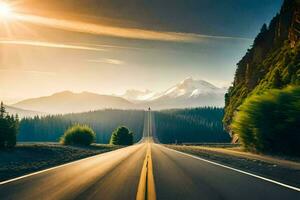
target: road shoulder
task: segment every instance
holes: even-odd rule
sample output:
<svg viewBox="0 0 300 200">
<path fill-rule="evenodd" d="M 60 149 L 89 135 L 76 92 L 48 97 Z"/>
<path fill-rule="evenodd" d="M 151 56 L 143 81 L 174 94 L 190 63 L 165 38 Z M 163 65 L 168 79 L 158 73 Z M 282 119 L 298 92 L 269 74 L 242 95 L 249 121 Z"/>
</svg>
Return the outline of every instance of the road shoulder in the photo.
<svg viewBox="0 0 300 200">
<path fill-rule="evenodd" d="M 245 152 L 241 152 L 219 148 L 215 148 L 198 146 L 171 145 L 170 145 L 164 145 L 167 147 L 179 151 L 200 157 L 209 160 L 248 172 L 256 174 L 261 176 L 279 181 L 288 184 L 298 187 L 300 186 L 300 163 L 296 161 L 284 160 L 278 158 L 274 158 L 269 156 L 258 155 Z"/>
<path fill-rule="evenodd" d="M 93 145 L 89 147 L 80 147 L 64 146 L 57 143 L 31 143 L 27 144 L 23 144 L 17 145 L 14 149 L 8 150 L 0 150 L 0 182 L 3 181 L 21 176 L 49 168 L 57 166 L 92 156 L 121 148 L 121 146 L 117 146 L 98 144 Z"/>
</svg>

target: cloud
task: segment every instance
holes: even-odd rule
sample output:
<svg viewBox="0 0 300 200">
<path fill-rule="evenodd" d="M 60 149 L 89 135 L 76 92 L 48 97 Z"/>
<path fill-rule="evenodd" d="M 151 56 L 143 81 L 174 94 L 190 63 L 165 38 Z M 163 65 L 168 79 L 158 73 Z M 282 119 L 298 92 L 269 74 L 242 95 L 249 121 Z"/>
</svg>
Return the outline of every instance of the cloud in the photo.
<svg viewBox="0 0 300 200">
<path fill-rule="evenodd" d="M 55 72 L 47 71 L 31 70 L 18 69 L 14 69 L 0 68 L 0 72 L 6 72 L 21 73 L 27 73 L 40 75 L 55 76 L 56 74 Z"/>
<path fill-rule="evenodd" d="M 25 15 L 17 14 L 13 17 L 17 20 L 39 25 L 45 26 L 62 30 L 84 33 L 99 35 L 109 36 L 123 38 L 133 39 L 150 40 L 166 41 L 185 42 L 200 42 L 204 40 L 210 39 L 243 40 L 253 40 L 248 38 L 246 38 L 218 36 L 204 35 L 189 33 L 165 32 L 161 31 L 147 30 L 135 28 L 131 28 L 112 26 L 90 23 L 79 21 L 61 19 L 45 17 L 33 15 Z"/>
<path fill-rule="evenodd" d="M 105 49 L 92 47 L 88 46 L 76 45 L 60 43 L 47 42 L 43 41 L 24 40 L 0 40 L 0 44 L 13 45 L 20 45 L 33 46 L 51 48 L 57 48 L 68 49 L 81 50 L 100 51 L 105 51 Z"/>
<path fill-rule="evenodd" d="M 123 65 L 124 63 L 125 62 L 120 60 L 114 59 L 109 59 L 105 58 L 107 59 L 96 59 L 98 60 L 91 59 L 86 61 L 96 63 L 102 63 L 116 65 Z"/>
</svg>

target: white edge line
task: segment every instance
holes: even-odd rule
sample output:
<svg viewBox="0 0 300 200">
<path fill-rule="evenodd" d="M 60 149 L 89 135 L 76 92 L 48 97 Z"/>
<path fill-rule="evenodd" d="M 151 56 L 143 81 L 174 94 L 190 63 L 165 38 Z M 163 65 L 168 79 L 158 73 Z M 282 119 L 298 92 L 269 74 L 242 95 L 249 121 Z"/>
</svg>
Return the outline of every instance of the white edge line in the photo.
<svg viewBox="0 0 300 200">
<path fill-rule="evenodd" d="M 197 159 L 215 165 L 228 169 L 245 174 L 256 178 L 261 179 L 265 181 L 273 183 L 287 188 L 300 192 L 300 188 L 299 188 L 282 183 L 274 180 L 270 179 L 257 175 L 247 172 L 237 169 L 221 164 L 211 161 L 201 158 L 197 156 L 192 155 L 187 153 L 182 152 L 166 147 L 163 145 L 159 145 L 162 146 L 162 147 L 175 152 L 191 157 L 195 159 Z"/>
<path fill-rule="evenodd" d="M 86 160 L 93 159 L 93 158 L 103 156 L 103 155 L 118 151 L 123 150 L 129 147 L 125 147 L 118 149 L 102 153 L 100 153 L 96 155 L 84 158 L 74 161 L 69 162 L 64 164 L 49 168 L 39 171 L 35 172 L 25 175 L 11 179 L 0 182 L 0 186 L 8 183 L 12 182 L 29 177 L 35 175 L 39 174 L 52 170 L 63 167 L 70 165 Z M 128 146 L 131 147 L 133 146 Z"/>
</svg>

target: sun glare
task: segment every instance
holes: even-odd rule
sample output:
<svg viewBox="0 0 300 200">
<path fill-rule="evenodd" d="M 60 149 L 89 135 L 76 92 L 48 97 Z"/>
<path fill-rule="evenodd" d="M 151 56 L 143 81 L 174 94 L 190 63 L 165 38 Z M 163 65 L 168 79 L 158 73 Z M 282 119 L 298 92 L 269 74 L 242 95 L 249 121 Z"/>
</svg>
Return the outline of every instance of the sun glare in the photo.
<svg viewBox="0 0 300 200">
<path fill-rule="evenodd" d="M 5 3 L 1 3 L 0 1 L 0 16 L 2 17 L 6 17 L 4 18 L 10 17 L 12 13 L 11 9 L 9 5 Z"/>
</svg>

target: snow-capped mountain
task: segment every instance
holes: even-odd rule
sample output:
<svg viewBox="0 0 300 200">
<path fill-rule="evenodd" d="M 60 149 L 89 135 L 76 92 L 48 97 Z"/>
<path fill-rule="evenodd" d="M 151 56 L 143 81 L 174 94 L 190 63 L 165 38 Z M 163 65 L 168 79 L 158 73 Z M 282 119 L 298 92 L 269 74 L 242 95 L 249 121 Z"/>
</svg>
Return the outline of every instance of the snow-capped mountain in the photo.
<svg viewBox="0 0 300 200">
<path fill-rule="evenodd" d="M 227 89 L 223 88 L 219 88 L 208 82 L 203 80 L 196 80 L 190 77 L 162 92 L 155 93 L 148 90 L 144 91 L 130 90 L 125 93 L 122 97 L 130 101 L 141 104 L 149 105 L 155 109 L 176 108 L 188 107 L 209 106 L 224 106 L 224 95 Z"/>
<path fill-rule="evenodd" d="M 123 96 L 108 95 L 104 95 L 87 92 L 75 93 L 69 91 L 65 91 L 53 94 L 53 95 L 24 100 L 13 105 L 14 109 L 33 110 L 43 113 L 70 113 L 83 112 L 107 108 L 128 109 L 144 109 L 150 107 L 154 109 L 184 108 L 188 107 L 217 106 L 219 107 L 224 106 L 224 96 L 226 89 L 224 88 L 219 88 L 208 82 L 201 80 L 195 80 L 191 78 L 188 78 L 162 92 L 155 92 L 148 90 L 143 91 L 133 90 L 128 90 Z M 10 113 L 16 113 L 12 109 Z M 21 111 L 17 111 L 20 115 Z"/>
<path fill-rule="evenodd" d="M 191 98 L 196 97 L 200 95 L 213 94 L 217 94 L 221 93 L 222 94 L 224 93 L 224 89 L 219 88 L 210 83 L 206 81 L 200 80 L 193 80 L 195 79 L 189 77 L 172 87 L 163 92 L 159 95 L 157 95 L 155 99 L 164 98 L 162 97 L 176 98 L 183 97 L 187 98 Z"/>
</svg>

